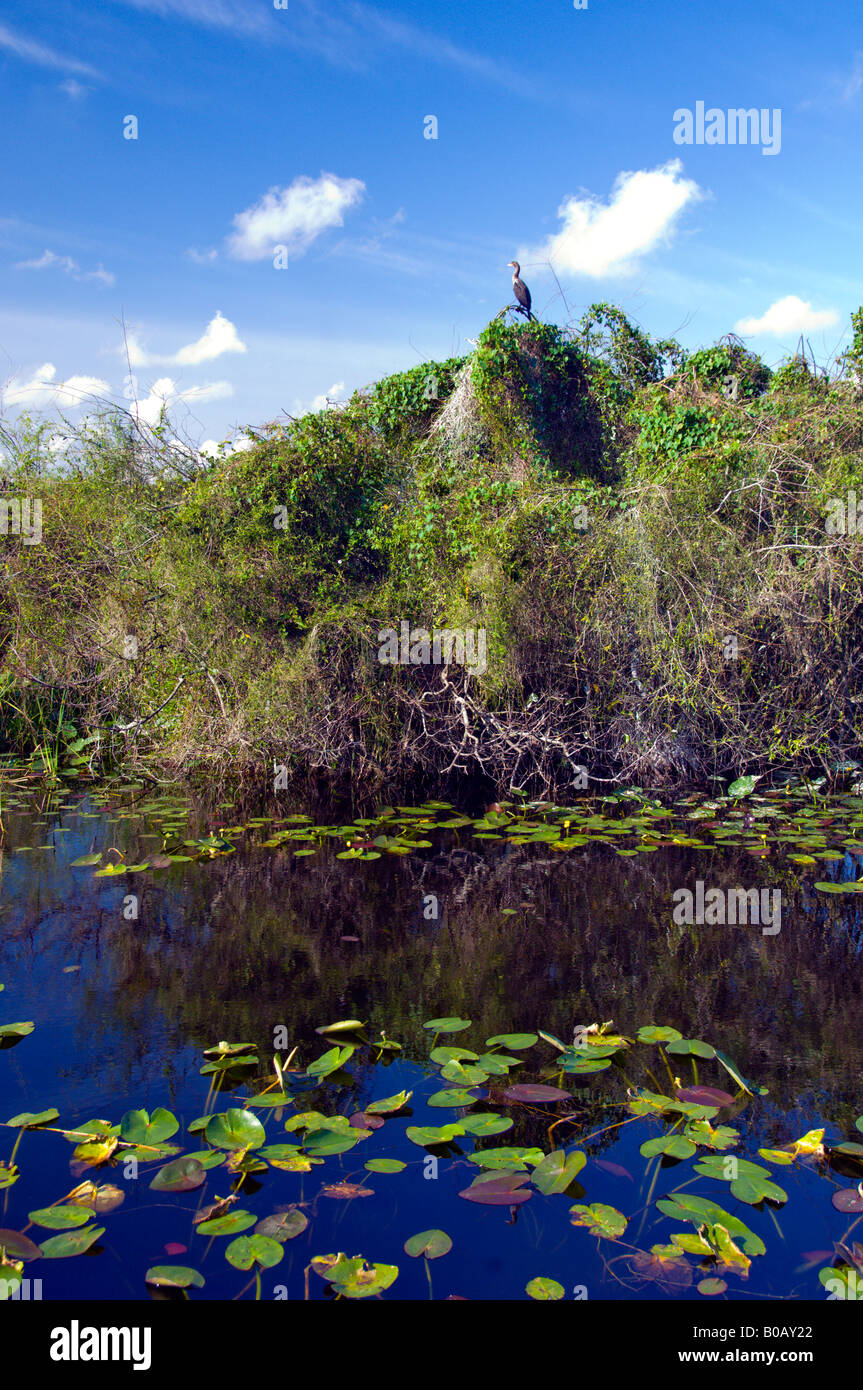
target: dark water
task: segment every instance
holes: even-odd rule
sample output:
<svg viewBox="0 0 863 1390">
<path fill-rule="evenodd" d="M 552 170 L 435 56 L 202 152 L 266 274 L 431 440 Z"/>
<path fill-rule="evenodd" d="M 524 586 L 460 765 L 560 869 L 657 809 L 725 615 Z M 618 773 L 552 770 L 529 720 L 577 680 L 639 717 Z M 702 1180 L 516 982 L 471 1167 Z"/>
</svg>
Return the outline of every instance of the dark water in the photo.
<svg viewBox="0 0 863 1390">
<path fill-rule="evenodd" d="M 271 1081 L 275 1031 L 283 1026 L 303 1068 L 333 1043 L 315 1035 L 318 1026 L 353 1017 L 402 1044 L 394 1062 L 376 1067 L 359 1051 L 342 1074 L 283 1114 L 263 1111 L 268 1143 L 285 1141 L 284 1117 L 305 1108 L 350 1115 L 375 1099 L 413 1089 L 411 1105 L 355 1148 L 303 1173 L 270 1170 L 246 1180 L 238 1206 L 260 1217 L 298 1202 L 310 1223 L 261 1280 L 261 1297 L 304 1297 L 304 1271 L 311 1257 L 339 1251 L 400 1267 L 387 1299 L 427 1299 L 425 1263 L 403 1253 L 408 1236 L 438 1226 L 452 1237 L 453 1251 L 430 1265 L 435 1297 L 522 1299 L 528 1279 L 545 1275 L 591 1299 L 698 1298 L 699 1261 L 689 1258 L 690 1282 L 673 1290 L 632 1273 L 631 1257 L 685 1228 L 661 1214 L 654 1202 L 683 1183 L 743 1219 L 768 1246 L 744 1278 L 726 1273 L 727 1297 L 825 1298 L 818 1274 L 856 1219 L 833 1208 L 831 1194 L 860 1180 L 810 1159 L 771 1171 L 790 1198 L 786 1205 L 750 1207 L 688 1164 L 647 1162 L 638 1147 L 667 1129 L 657 1120 L 625 1121 L 625 1086 L 617 1071 L 564 1078 L 577 1122 L 555 1130 L 559 1142 L 584 1148 L 589 1159 L 572 1194 L 535 1197 L 519 1209 L 475 1205 L 458 1197 L 480 1171 L 467 1160 L 475 1140 L 439 1155 L 436 1176 L 429 1176 L 426 1151 L 404 1139 L 405 1125 L 445 1125 L 460 1112 L 426 1106 L 424 1099 L 448 1084 L 428 1058 L 431 1039 L 423 1021 L 448 1014 L 472 1020 L 469 1030 L 439 1040 L 482 1052 L 492 1034 L 544 1030 L 570 1043 L 575 1025 L 605 1022 L 631 1038 L 646 1024 L 668 1025 L 724 1051 L 767 1095 L 738 1101 L 714 1122 L 740 1129 L 738 1153 L 758 1162 L 758 1146 L 777 1147 L 823 1126 L 827 1145 L 863 1138 L 853 1123 L 863 1111 L 861 1003 L 863 899 L 818 892 L 814 880 L 856 878 L 860 859 L 852 853 L 811 870 L 792 864 L 771 830 L 769 855 L 756 858 L 752 834 L 724 847 L 674 846 L 623 857 L 600 841 L 557 855 L 546 845 L 479 841 L 468 830 L 432 834 L 432 847 L 366 862 L 336 859 L 343 842 L 331 837 L 318 854 L 295 858 L 296 842 L 264 850 L 265 828 L 252 827 L 233 854 L 105 879 L 69 861 L 113 845 L 133 864 L 160 849 L 165 822 L 133 808 L 147 793 L 131 791 L 98 806 L 78 795 L 6 808 L 0 908 L 0 1023 L 32 1019 L 35 1031 L 0 1056 L 0 1118 L 57 1107 L 64 1128 L 164 1105 L 182 1122 L 174 1141 L 190 1151 L 204 1147 L 184 1126 L 204 1112 L 208 1086 L 202 1051 L 223 1039 L 253 1043 Z M 153 1264 L 189 1264 L 207 1279 L 192 1298 L 232 1299 L 251 1279 L 225 1262 L 226 1238 L 206 1239 L 192 1230 L 193 1211 L 231 1191 L 231 1173 L 212 1169 L 202 1190 L 174 1195 L 149 1190 L 150 1168 L 134 1182 L 110 1165 L 82 1175 L 123 1189 L 123 1205 L 98 1221 L 107 1229 L 94 1250 L 77 1258 L 33 1261 L 24 1273 L 42 1280 L 42 1298 L 136 1299 L 149 1297 L 143 1275 Z M 58 1133 L 26 1131 L 16 1154 L 21 1179 L 5 1191 L 1 1225 L 41 1242 L 57 1233 L 27 1224 L 29 1211 L 55 1203 L 83 1178 L 70 1172 L 72 1145 Z M 784 914 L 776 936 L 748 926 L 676 926 L 671 896 L 700 877 L 720 886 L 782 886 Z M 600 1240 L 568 1220 L 572 1201 L 609 1203 L 629 1218 L 622 1242 Z M 511 1131 L 482 1144 L 550 1146 L 543 1111 L 497 1107 L 517 1121 Z M 556 1051 L 542 1041 L 525 1055 L 524 1080 L 541 1080 Z M 200 837 L 232 811 L 204 814 L 191 801 L 182 836 Z M 374 1193 L 344 1201 L 323 1195 L 320 1188 L 347 1180 Z M 698 1065 L 701 1083 L 737 1091 L 714 1060 Z M 398 1175 L 369 1173 L 365 1161 L 385 1155 L 408 1164 Z M 267 1082 L 218 1094 L 215 1110 L 238 1104 Z M 657 1049 L 639 1048 L 660 1087 L 669 1081 Z M 635 1085 L 656 1088 L 635 1057 L 625 1073 Z M 18 1130 L 0 1130 L 0 1160 L 7 1162 Z M 313 1272 L 308 1296 L 327 1297 L 330 1288 Z M 688 1058 L 674 1062 L 685 1086 L 693 1079 Z M 128 919 L 130 893 L 137 896 L 137 919 Z M 438 902 L 438 919 L 427 919 L 431 894 Z M 861 813 L 848 798 L 844 819 Z"/>
</svg>

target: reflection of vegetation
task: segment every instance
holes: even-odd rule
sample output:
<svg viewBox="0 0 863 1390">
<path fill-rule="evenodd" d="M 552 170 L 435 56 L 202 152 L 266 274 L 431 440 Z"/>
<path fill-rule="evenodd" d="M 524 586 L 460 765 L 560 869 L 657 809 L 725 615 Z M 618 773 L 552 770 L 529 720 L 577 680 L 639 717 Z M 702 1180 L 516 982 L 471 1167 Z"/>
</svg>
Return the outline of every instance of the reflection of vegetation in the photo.
<svg viewBox="0 0 863 1390">
<path fill-rule="evenodd" d="M 828 534 L 825 523 L 834 503 L 857 489 L 863 426 L 860 311 L 853 317 L 853 346 L 827 373 L 797 358 L 772 372 L 733 336 L 688 356 L 675 342 L 656 342 L 611 305 L 593 305 L 578 326 L 489 323 L 468 359 L 427 364 L 387 378 L 341 407 L 257 430 L 251 450 L 199 464 L 163 424 L 151 433 L 118 416 L 72 433 L 61 466 L 52 455 L 47 424 L 24 421 L 6 442 L 9 488 L 44 500 L 43 543 L 7 548 L 7 581 L 0 596 L 0 737 L 19 754 L 40 747 L 43 766 L 56 771 L 54 735 L 64 699 L 79 740 L 98 730 L 103 755 L 151 751 L 231 781 L 261 777 L 274 761 L 311 777 L 369 783 L 421 775 L 432 785 L 453 772 L 542 789 L 572 785 L 574 768 L 678 784 L 748 767 L 822 764 L 860 747 L 861 533 Z M 378 632 L 402 621 L 424 628 L 486 629 L 489 669 L 468 679 L 463 669 L 381 665 Z"/>
</svg>

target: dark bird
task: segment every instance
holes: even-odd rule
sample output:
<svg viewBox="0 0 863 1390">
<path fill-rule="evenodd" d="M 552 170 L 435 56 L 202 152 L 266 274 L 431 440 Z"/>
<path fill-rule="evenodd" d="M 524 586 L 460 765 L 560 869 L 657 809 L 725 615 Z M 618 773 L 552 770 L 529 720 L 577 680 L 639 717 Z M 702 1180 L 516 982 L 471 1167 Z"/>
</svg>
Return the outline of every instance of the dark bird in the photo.
<svg viewBox="0 0 863 1390">
<path fill-rule="evenodd" d="M 531 293 L 520 277 L 520 264 L 514 261 L 507 264 L 514 269 L 512 284 L 515 298 L 527 315 L 528 320 L 532 320 L 531 305 Z"/>
</svg>

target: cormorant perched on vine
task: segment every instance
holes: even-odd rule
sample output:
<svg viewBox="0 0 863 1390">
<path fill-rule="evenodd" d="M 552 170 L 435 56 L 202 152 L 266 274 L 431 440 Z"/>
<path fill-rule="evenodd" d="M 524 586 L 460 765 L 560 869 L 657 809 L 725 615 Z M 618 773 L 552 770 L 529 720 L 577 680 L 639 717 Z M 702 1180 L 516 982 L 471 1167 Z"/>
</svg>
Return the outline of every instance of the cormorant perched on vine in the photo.
<svg viewBox="0 0 863 1390">
<path fill-rule="evenodd" d="M 531 293 L 520 277 L 520 264 L 516 261 L 507 264 L 514 269 L 512 284 L 515 298 L 526 314 L 529 321 L 533 318 L 531 311 Z"/>
</svg>

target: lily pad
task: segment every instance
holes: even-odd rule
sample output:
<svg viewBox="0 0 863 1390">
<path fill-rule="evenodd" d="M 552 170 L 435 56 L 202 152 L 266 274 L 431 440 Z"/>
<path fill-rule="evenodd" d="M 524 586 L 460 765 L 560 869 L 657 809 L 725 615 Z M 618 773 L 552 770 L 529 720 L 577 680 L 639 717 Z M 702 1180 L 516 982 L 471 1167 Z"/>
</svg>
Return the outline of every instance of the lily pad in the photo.
<svg viewBox="0 0 863 1390">
<path fill-rule="evenodd" d="M 130 1111 L 123 1116 L 120 1127 L 120 1136 L 123 1140 L 138 1144 L 157 1145 L 173 1136 L 179 1130 L 179 1123 L 171 1112 L 161 1107 L 156 1109 L 151 1118 L 146 1110 Z"/>
<path fill-rule="evenodd" d="M 452 1034 L 467 1030 L 471 1025 L 470 1021 L 454 1016 L 448 1016 L 427 1021 L 423 1025 L 424 1029 L 435 1033 Z"/>
<path fill-rule="evenodd" d="M 556 1150 L 546 1156 L 534 1170 L 532 1180 L 535 1186 L 545 1195 L 564 1193 L 587 1162 L 586 1154 L 576 1149 L 567 1154 L 562 1150 Z"/>
<path fill-rule="evenodd" d="M 163 1167 L 157 1172 L 150 1183 L 150 1189 L 157 1191 L 176 1192 L 191 1191 L 203 1185 L 206 1177 L 206 1171 L 202 1163 L 196 1158 L 187 1155 L 174 1160 Z"/>
<path fill-rule="evenodd" d="M 264 1268 L 272 1268 L 282 1260 L 284 1253 L 283 1245 L 279 1241 L 262 1234 L 254 1234 L 250 1236 L 239 1236 L 226 1248 L 225 1257 L 235 1268 L 248 1271 L 256 1264 Z"/>
<path fill-rule="evenodd" d="M 231 1212 L 219 1217 L 199 1223 L 195 1228 L 198 1233 L 206 1236 L 233 1235 L 245 1230 L 254 1225 L 257 1219 L 251 1212 L 240 1210 L 232 1210 Z"/>
<path fill-rule="evenodd" d="M 205 1132 L 208 1142 L 221 1149 L 258 1149 L 266 1142 L 266 1134 L 264 1128 L 258 1119 L 246 1110 L 234 1108 L 210 1117 Z"/>
<path fill-rule="evenodd" d="M 150 1267 L 145 1276 L 145 1283 L 160 1287 L 186 1288 L 191 1287 L 204 1287 L 205 1279 L 199 1272 L 189 1267 L 168 1265 Z"/>
<path fill-rule="evenodd" d="M 525 1290 L 530 1297 L 537 1301 L 557 1301 L 563 1298 L 565 1291 L 563 1286 L 556 1280 L 545 1277 L 538 1277 L 529 1281 Z"/>
<path fill-rule="evenodd" d="M 32 1211 L 28 1214 L 28 1219 L 35 1224 L 49 1229 L 60 1230 L 70 1229 L 85 1225 L 92 1215 L 90 1210 L 77 1205 L 59 1205 Z"/>
<path fill-rule="evenodd" d="M 404 1250 L 410 1256 L 416 1258 L 422 1256 L 429 1260 L 439 1258 L 449 1252 L 452 1248 L 452 1239 L 443 1231 L 439 1229 L 431 1229 L 410 1237 L 404 1244 Z"/>
<path fill-rule="evenodd" d="M 41 1248 L 25 1235 L 14 1230 L 0 1228 L 0 1248 L 5 1249 L 7 1255 L 19 1260 L 27 1261 L 39 1259 L 42 1253 Z"/>
<path fill-rule="evenodd" d="M 309 1225 L 308 1219 L 303 1212 L 298 1209 L 294 1208 L 288 1211 L 276 1213 L 266 1217 L 259 1221 L 255 1228 L 255 1234 L 263 1235 L 282 1244 L 300 1235 Z"/>
<path fill-rule="evenodd" d="M 92 1247 L 104 1233 L 105 1228 L 88 1226 L 78 1230 L 68 1231 L 47 1240 L 41 1244 L 41 1253 L 45 1259 L 67 1258 L 82 1254 Z"/>
<path fill-rule="evenodd" d="M 594 1203 L 590 1205 L 577 1204 L 570 1208 L 570 1219 L 574 1225 L 588 1225 L 591 1234 L 601 1238 L 616 1239 L 626 1230 L 627 1218 L 615 1208 L 602 1203 Z"/>
<path fill-rule="evenodd" d="M 541 1084 L 521 1083 L 506 1090 L 503 1094 L 505 1100 L 516 1103 L 543 1104 L 548 1104 L 571 1099 L 570 1093 L 557 1088 Z"/>
</svg>

